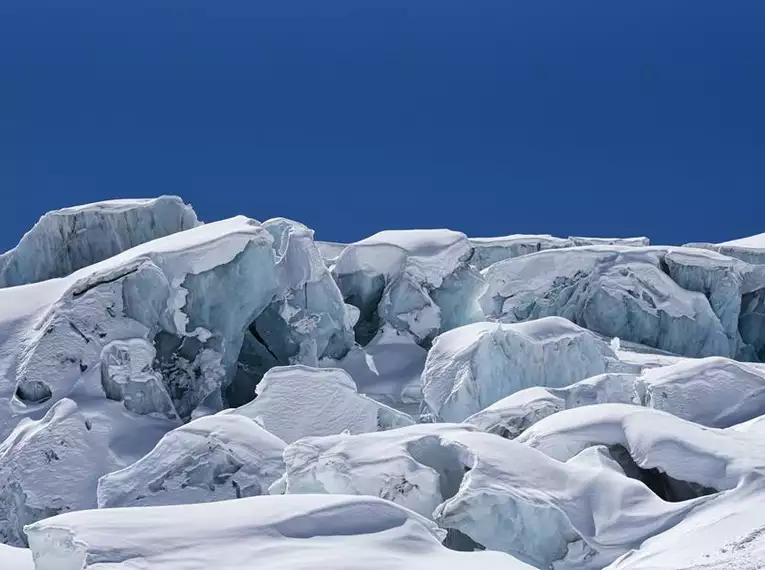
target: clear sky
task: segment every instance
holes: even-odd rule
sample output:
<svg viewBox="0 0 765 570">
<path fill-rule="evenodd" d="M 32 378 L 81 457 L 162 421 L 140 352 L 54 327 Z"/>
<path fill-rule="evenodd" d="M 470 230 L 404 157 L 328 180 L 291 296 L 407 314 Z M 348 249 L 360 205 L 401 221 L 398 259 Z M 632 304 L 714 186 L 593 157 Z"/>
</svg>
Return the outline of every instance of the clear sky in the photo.
<svg viewBox="0 0 765 570">
<path fill-rule="evenodd" d="M 202 219 L 211 220 L 241 213 L 259 219 L 285 215 L 313 227 L 320 239 L 350 241 L 386 228 L 449 227 L 476 236 L 530 233 L 565 235 L 648 235 L 657 243 L 724 240 L 765 231 L 765 0 L 516 1 L 512 0 L 1 0 L 0 5 L 0 185 L 4 201 L 0 213 L 0 249 L 10 248 L 46 209 L 109 198 L 177 194 L 193 204 Z"/>
</svg>

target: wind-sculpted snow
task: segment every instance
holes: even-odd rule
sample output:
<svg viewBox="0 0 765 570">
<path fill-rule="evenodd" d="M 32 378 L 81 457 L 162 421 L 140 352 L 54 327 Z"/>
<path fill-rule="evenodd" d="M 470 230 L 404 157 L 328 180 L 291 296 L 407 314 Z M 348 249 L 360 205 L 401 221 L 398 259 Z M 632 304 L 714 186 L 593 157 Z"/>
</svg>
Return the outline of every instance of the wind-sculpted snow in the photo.
<svg viewBox="0 0 765 570">
<path fill-rule="evenodd" d="M 319 568 L 342 570 L 460 570 L 483 567 L 499 570 L 534 570 L 508 555 L 497 552 L 466 553 L 447 550 L 440 543 L 445 534 L 430 521 L 396 505 L 376 498 L 320 495 L 304 496 L 257 497 L 205 504 L 121 509 L 104 509 L 66 514 L 31 525 L 27 530 L 37 570 L 126 570 L 136 568 L 171 570 L 209 569 L 236 570 L 254 567 L 285 570 L 312 570 Z"/>
<path fill-rule="evenodd" d="M 285 448 L 286 475 L 272 487 L 272 492 L 345 494 L 350 493 L 378 496 L 434 519 L 442 528 L 460 532 L 463 546 L 471 543 L 510 553 L 541 568 L 570 555 L 573 562 L 585 560 L 604 565 L 651 536 L 671 526 L 703 499 L 674 504 L 663 501 L 642 483 L 625 475 L 615 461 L 602 450 L 594 458 L 590 452 L 564 465 L 526 446 L 455 424 L 425 424 L 383 433 L 306 438 Z"/>
<path fill-rule="evenodd" d="M 103 476 L 98 483 L 98 507 L 140 506 L 202 503 L 254 496 L 266 493 L 270 485 L 284 473 L 282 454 L 285 443 L 249 418 L 232 414 L 218 414 L 197 419 L 168 433 L 149 454 L 130 466 Z"/>
<path fill-rule="evenodd" d="M 534 386 L 563 387 L 588 377 L 607 372 L 628 371 L 630 367 L 619 362 L 609 346 L 590 332 L 562 318 L 549 317 L 528 323 L 507 324 L 483 322 L 465 326 L 448 332 L 438 337 L 428 355 L 422 378 L 424 402 L 433 418 L 442 421 L 461 421 L 513 393 Z"/>
<path fill-rule="evenodd" d="M 17 247 L 0 256 L 0 287 L 8 287 L 37 282 L 68 275 L 79 269 L 96 263 L 143 243 L 175 233 L 196 227 L 199 223 L 193 209 L 182 202 L 180 198 L 169 196 L 154 199 L 140 200 L 113 200 L 47 212 L 21 240 Z"/>
<path fill-rule="evenodd" d="M 502 237 L 478 238 L 470 238 L 470 243 L 473 248 L 473 252 L 470 262 L 476 269 L 482 270 L 497 262 L 545 250 L 590 245 L 616 245 L 636 247 L 649 246 L 649 239 L 644 237 L 628 238 L 596 238 L 578 237 L 560 238 L 549 235 L 530 235 L 516 234 Z"/>
<path fill-rule="evenodd" d="M 605 569 L 607 570 L 654 570 L 661 569 L 684 570 L 761 570 L 765 562 L 765 479 L 754 476 L 744 481 L 736 489 L 723 493 L 696 509 L 674 527 L 648 540 L 637 549 L 624 555 Z"/>
<path fill-rule="evenodd" d="M 607 373 L 587 378 L 563 388 L 532 387 L 513 393 L 467 418 L 464 422 L 487 432 L 496 434 L 509 439 L 514 439 L 543 418 L 568 408 L 592 405 L 600 403 L 623 403 L 640 405 L 642 386 L 637 384 L 638 375 L 627 373 Z"/>
<path fill-rule="evenodd" d="M 337 257 L 332 272 L 345 300 L 359 309 L 360 315 L 355 327 L 356 338 L 363 346 L 372 340 L 384 325 L 409 333 L 418 344 L 427 345 L 439 332 L 481 319 L 481 313 L 477 301 L 484 288 L 483 279 L 467 262 L 472 252 L 469 242 L 464 234 L 447 230 L 412 230 L 408 231 L 385 231 L 348 246 Z"/>
<path fill-rule="evenodd" d="M 537 449 L 559 461 L 567 461 L 591 446 L 602 445 L 623 449 L 628 456 L 620 456 L 628 464 L 641 470 L 665 475 L 670 479 L 659 483 L 665 487 L 668 495 L 676 499 L 712 491 L 733 489 L 750 473 L 765 475 L 765 448 L 762 444 L 765 424 L 754 423 L 747 429 L 736 428 L 720 429 L 708 428 L 659 410 L 623 404 L 600 404 L 583 408 L 568 409 L 547 417 L 532 426 L 515 440 Z"/>
<path fill-rule="evenodd" d="M 480 300 L 486 316 L 503 322 L 517 322 L 553 315 L 561 316 L 598 333 L 639 343 L 687 356 L 719 356 L 755 358 L 760 351 L 764 337 L 753 324 L 761 322 L 765 312 L 759 307 L 760 293 L 765 287 L 765 274 L 761 268 L 701 250 L 609 247 L 582 247 L 545 251 L 495 263 L 482 273 L 489 287 Z M 745 309 L 738 312 L 743 302 Z"/>
<path fill-rule="evenodd" d="M 257 399 L 230 412 L 240 414 L 258 422 L 271 432 L 286 442 L 291 443 L 303 437 L 329 435 L 345 432 L 356 434 L 396 428 L 414 423 L 411 417 L 359 393 L 352 378 L 343 370 L 328 368 L 321 369 L 302 366 L 289 366 L 270 369 L 257 386 Z"/>
</svg>

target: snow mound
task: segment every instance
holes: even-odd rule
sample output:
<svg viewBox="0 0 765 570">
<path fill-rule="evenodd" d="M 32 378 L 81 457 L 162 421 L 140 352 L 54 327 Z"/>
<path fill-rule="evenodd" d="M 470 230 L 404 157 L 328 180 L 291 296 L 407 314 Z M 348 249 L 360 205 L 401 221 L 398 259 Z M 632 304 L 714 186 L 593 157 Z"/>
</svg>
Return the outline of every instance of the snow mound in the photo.
<svg viewBox="0 0 765 570">
<path fill-rule="evenodd" d="M 747 476 L 753 473 L 765 474 L 765 448 L 761 444 L 762 430 L 758 424 L 752 424 L 746 429 L 737 428 L 719 429 L 709 428 L 662 411 L 624 404 L 599 404 L 583 408 L 568 409 L 547 417 L 532 426 L 515 440 L 534 448 L 559 461 L 567 461 L 587 448 L 598 445 L 617 447 L 626 454 L 621 456 L 625 464 L 651 476 L 664 475 L 658 483 L 667 488 L 665 494 L 673 500 L 734 488 Z"/>
<path fill-rule="evenodd" d="M 590 560 L 605 565 L 649 537 L 670 527 L 706 498 L 674 504 L 662 500 L 640 481 L 627 477 L 605 451 L 591 458 L 592 453 L 564 465 L 526 446 L 455 424 L 424 424 L 382 433 L 306 438 L 286 447 L 284 455 L 287 468 L 284 478 L 272 487 L 272 492 L 301 493 L 359 494 L 381 497 L 430 518 L 459 538 L 462 549 L 485 548 L 507 552 L 540 568 L 570 555 L 573 560 Z"/>
<path fill-rule="evenodd" d="M 422 376 L 424 403 L 434 419 L 445 421 L 460 421 L 513 393 L 534 386 L 563 387 L 588 377 L 608 372 L 628 371 L 629 367 L 619 362 L 609 346 L 590 332 L 562 318 L 550 317 L 526 323 L 508 324 L 483 322 L 465 326 L 440 335 L 429 352 Z"/>
<path fill-rule="evenodd" d="M 37 570 L 94 570 L 107 567 L 116 570 L 141 567 L 168 570 L 187 570 L 191 568 L 214 568 L 218 570 L 240 570 L 251 566 L 256 560 L 258 567 L 289 570 L 311 570 L 317 567 L 345 570 L 360 568 L 372 570 L 452 570 L 482 566 L 503 570 L 533 570 L 510 556 L 497 552 L 461 553 L 448 550 L 439 544 L 444 534 L 431 522 L 389 502 L 372 497 L 318 496 L 271 497 L 267 496 L 195 505 L 93 510 L 63 515 L 26 527 Z"/>
<path fill-rule="evenodd" d="M 496 434 L 509 439 L 514 439 L 534 424 L 548 416 L 568 408 L 592 405 L 600 403 L 622 403 L 639 405 L 642 403 L 641 390 L 637 383 L 638 375 L 627 373 L 607 373 L 585 379 L 563 388 L 531 387 L 512 394 L 467 418 L 464 422 L 487 432 Z"/>
<path fill-rule="evenodd" d="M 427 346 L 438 333 L 480 319 L 480 308 L 477 301 L 485 286 L 478 272 L 468 264 L 472 249 L 465 235 L 448 230 L 409 230 L 405 231 L 384 231 L 348 246 L 337 257 L 332 272 L 346 302 L 358 308 L 360 315 L 355 327 L 356 340 L 364 346 L 386 325 L 398 331 L 406 332 L 419 344 Z"/>
<path fill-rule="evenodd" d="M 259 495 L 265 493 L 270 485 L 284 473 L 282 455 L 285 443 L 246 417 L 231 414 L 225 415 L 218 414 L 197 419 L 168 433 L 164 436 L 150 453 L 128 467 L 101 477 L 98 483 L 98 507 L 142 506 L 202 503 Z"/>
<path fill-rule="evenodd" d="M 762 570 L 765 559 L 765 483 L 760 477 L 754 477 L 734 490 L 724 493 L 696 509 L 674 527 L 648 540 L 637 549 L 624 555 L 605 569 L 607 570 L 654 570 L 658 569 L 689 570 Z"/>
<path fill-rule="evenodd" d="M 515 234 L 510 236 L 483 238 L 470 238 L 470 243 L 473 248 L 473 254 L 469 262 L 480 271 L 499 261 L 545 250 L 590 245 L 615 245 L 636 247 L 649 246 L 649 239 L 644 237 L 628 238 L 597 238 L 577 237 L 561 238 L 552 236 L 548 234 L 534 235 Z"/>
<path fill-rule="evenodd" d="M 726 428 L 760 416 L 765 412 L 765 365 L 750 364 L 719 357 L 711 357 L 697 360 L 687 359 L 673 365 L 644 371 L 639 379 L 644 393 L 644 404 L 649 407 L 669 412 L 681 418 L 711 427 Z"/>
<path fill-rule="evenodd" d="M 296 365 L 273 368 L 267 372 L 257 387 L 257 398 L 248 404 L 231 411 L 257 421 L 269 431 L 289 444 L 305 436 L 317 436 L 337 434 L 346 431 L 354 434 L 385 430 L 412 424 L 412 418 L 405 414 L 358 393 L 352 378 L 344 370 L 329 368 L 314 368 Z"/>
<path fill-rule="evenodd" d="M 482 272 L 489 286 L 480 301 L 484 312 L 491 321 L 516 322 L 552 315 L 562 316 L 597 333 L 654 347 L 684 356 L 725 356 L 751 359 L 762 353 L 765 337 L 756 326 L 765 316 L 765 274 L 761 268 L 701 250 L 654 248 L 629 248 L 614 246 L 590 246 L 544 251 L 496 263 Z"/>
<path fill-rule="evenodd" d="M 199 224 L 193 209 L 174 196 L 164 196 L 153 199 L 113 200 L 47 212 L 21 240 L 17 247 L 0 256 L 0 287 L 8 287 L 37 282 L 68 275 L 79 269 L 101 261 L 146 242 L 195 227 Z"/>
</svg>

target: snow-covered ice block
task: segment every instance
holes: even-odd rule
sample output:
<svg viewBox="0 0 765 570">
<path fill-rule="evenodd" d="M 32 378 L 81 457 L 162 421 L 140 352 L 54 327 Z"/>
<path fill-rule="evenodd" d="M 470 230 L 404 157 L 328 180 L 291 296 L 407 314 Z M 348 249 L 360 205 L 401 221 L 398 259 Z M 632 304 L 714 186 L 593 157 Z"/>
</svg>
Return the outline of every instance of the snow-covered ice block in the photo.
<svg viewBox="0 0 765 570">
<path fill-rule="evenodd" d="M 179 419 L 173 403 L 165 387 L 162 376 L 154 367 L 156 351 L 153 345 L 145 339 L 131 339 L 122 341 L 112 341 L 102 349 L 100 366 L 102 386 L 107 397 L 114 400 L 123 401 L 126 408 L 138 414 L 155 414 L 173 419 Z"/>
<path fill-rule="evenodd" d="M 682 419 L 669 413 L 654 409 L 622 404 L 599 404 L 593 406 L 565 410 L 544 418 L 528 429 L 515 440 L 537 449 L 559 461 L 567 461 L 589 447 L 600 445 L 622 448 L 629 456 L 623 459 L 644 471 L 653 470 L 675 480 L 667 482 L 671 493 L 679 497 L 683 493 L 700 494 L 711 491 L 733 489 L 751 472 L 765 474 L 765 446 L 760 442 L 765 428 L 752 423 L 747 429 L 713 429 Z"/>
<path fill-rule="evenodd" d="M 540 568 L 547 568 L 558 560 L 563 568 L 601 568 L 622 554 L 638 546 L 646 539 L 671 527 L 709 498 L 704 497 L 679 503 L 665 502 L 641 482 L 626 475 L 604 447 L 589 449 L 567 463 L 558 462 L 524 445 L 484 433 L 463 432 L 454 435 L 452 446 L 467 471 L 457 493 L 435 509 L 434 520 L 442 527 L 456 529 L 487 548 L 508 552 Z"/>
<path fill-rule="evenodd" d="M 61 515 L 26 527 L 37 570 L 125 570 L 136 568 L 171 570 L 211 569 L 222 570 L 239 570 L 252 567 L 286 570 L 313 570 L 317 567 L 336 570 L 459 570 L 482 567 L 500 570 L 534 570 L 509 555 L 497 552 L 454 552 L 439 544 L 445 534 L 430 521 L 396 505 L 376 498 L 320 495 L 263 496 L 231 501 L 192 505 L 103 509 Z"/>
<path fill-rule="evenodd" d="M 359 309 L 360 315 L 355 327 L 356 338 L 363 346 L 373 339 L 384 324 L 411 334 L 419 344 L 427 345 L 439 332 L 480 319 L 481 313 L 477 301 L 485 286 L 479 273 L 468 264 L 472 249 L 465 235 L 448 230 L 407 230 L 403 231 L 384 231 L 345 247 L 337 258 L 332 271 L 345 300 Z"/>
<path fill-rule="evenodd" d="M 414 423 L 411 417 L 359 393 L 353 380 L 344 370 L 331 368 L 315 368 L 299 365 L 273 368 L 267 372 L 257 387 L 257 396 L 255 400 L 239 408 L 226 412 L 242 415 L 257 421 L 269 431 L 289 444 L 303 437 L 338 434 L 345 431 L 355 434 L 396 428 Z"/>
<path fill-rule="evenodd" d="M 25 524 L 66 511 L 95 507 L 94 491 L 99 476 L 115 467 L 105 441 L 98 434 L 91 431 L 91 425 L 72 400 L 64 399 L 51 408 L 43 418 L 37 421 L 22 419 L 7 439 L 0 444 L 0 542 L 16 546 L 27 545 L 23 530 Z"/>
<path fill-rule="evenodd" d="M 481 322 L 461 327 L 440 335 L 429 352 L 422 378 L 424 402 L 434 419 L 445 421 L 460 421 L 517 391 L 534 386 L 563 387 L 588 377 L 608 372 L 629 371 L 630 367 L 620 362 L 607 344 L 590 332 L 560 317 L 549 317 L 525 323 L 508 324 Z"/>
<path fill-rule="evenodd" d="M 727 256 L 736 258 L 751 264 L 765 264 L 765 233 L 756 235 L 732 240 L 716 244 L 708 243 L 689 243 L 683 247 L 700 248 L 715 251 Z"/>
<path fill-rule="evenodd" d="M 307 493 L 354 494 L 377 496 L 412 510 L 426 517 L 431 517 L 434 510 L 441 502 L 455 493 L 461 481 L 464 470 L 454 453 L 444 449 L 444 439 L 451 434 L 476 430 L 471 426 L 455 424 L 419 424 L 395 430 L 358 435 L 342 434 L 332 436 L 304 438 L 286 447 L 284 454 L 286 474 L 272 486 L 271 493 L 302 494 Z"/>
<path fill-rule="evenodd" d="M 507 322 L 518 322 L 551 315 L 562 316 L 597 333 L 658 348 L 685 356 L 735 356 L 740 348 L 726 335 L 726 330 L 703 293 L 684 289 L 663 271 L 666 248 L 628 248 L 616 246 L 591 246 L 544 251 L 496 263 L 482 272 L 489 286 L 480 301 L 487 318 Z"/>
<path fill-rule="evenodd" d="M 0 562 L 3 570 L 35 570 L 31 550 L 24 548 L 18 548 L 0 544 Z"/>
<path fill-rule="evenodd" d="M 282 454 L 285 443 L 249 418 L 233 414 L 217 414 L 199 418 L 166 434 L 151 452 L 132 465 L 101 477 L 98 484 L 98 507 L 143 506 L 200 503 L 261 495 L 285 472 Z"/>
<path fill-rule="evenodd" d="M 515 234 L 501 237 L 475 238 L 469 239 L 474 252 L 469 262 L 480 271 L 497 262 L 545 250 L 590 245 L 615 245 L 635 247 L 649 246 L 649 239 L 644 237 L 628 238 L 597 238 L 577 237 L 561 238 L 552 236 L 548 234 L 534 235 Z"/>
<path fill-rule="evenodd" d="M 143 243 L 200 225 L 193 209 L 174 196 L 163 196 L 155 199 L 133 199 L 108 201 L 67 208 L 46 213 L 22 239 L 16 247 L 0 256 L 0 287 L 16 286 L 68 275 L 79 269 L 96 263 Z"/>
<path fill-rule="evenodd" d="M 744 363 L 720 357 L 711 357 L 703 359 L 686 359 L 673 365 L 644 371 L 639 380 L 644 392 L 644 404 L 649 407 L 669 412 L 681 418 L 710 427 L 725 428 L 744 422 L 765 414 L 765 365 Z"/>
<path fill-rule="evenodd" d="M 693 570 L 761 570 L 765 562 L 765 482 L 762 477 L 754 476 L 735 489 L 721 494 L 693 511 L 675 526 L 649 539 L 637 549 L 626 554 L 608 566 L 605 570 L 654 570 L 658 569 Z"/>
<path fill-rule="evenodd" d="M 496 434 L 509 439 L 514 439 L 531 426 L 547 416 L 565 409 L 602 403 L 623 403 L 639 405 L 642 403 L 640 388 L 636 383 L 638 375 L 627 373 L 607 373 L 587 378 L 563 388 L 531 387 L 512 394 L 467 418 L 465 422 L 487 432 Z"/>
</svg>

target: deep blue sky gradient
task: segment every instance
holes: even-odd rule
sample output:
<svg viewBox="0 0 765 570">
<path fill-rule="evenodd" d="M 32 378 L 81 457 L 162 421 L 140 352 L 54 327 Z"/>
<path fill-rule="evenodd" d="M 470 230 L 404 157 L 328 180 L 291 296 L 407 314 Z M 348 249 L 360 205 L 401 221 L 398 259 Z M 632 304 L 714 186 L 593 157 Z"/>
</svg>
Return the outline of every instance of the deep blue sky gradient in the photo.
<svg viewBox="0 0 765 570">
<path fill-rule="evenodd" d="M 4 201 L 0 213 L 0 249 L 10 248 L 46 209 L 107 198 L 180 194 L 208 221 L 240 213 L 261 219 L 280 215 L 303 221 L 326 240 L 355 240 L 384 228 L 449 227 L 477 236 L 529 233 L 592 235 L 648 235 L 657 243 L 724 240 L 765 231 L 765 2 L 761 0 L 522 1 L 312 0 L 5 0 L 0 3 L 0 187 Z"/>
</svg>

